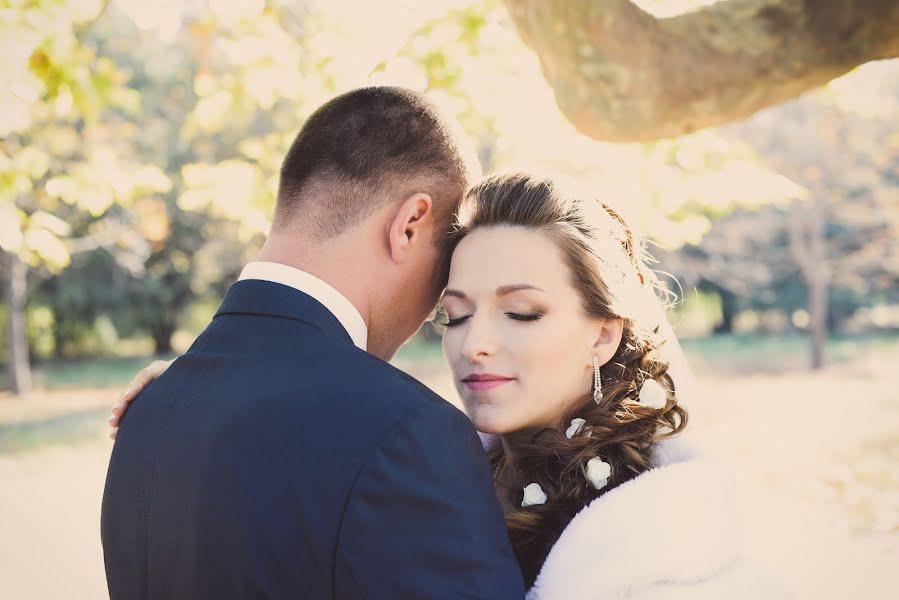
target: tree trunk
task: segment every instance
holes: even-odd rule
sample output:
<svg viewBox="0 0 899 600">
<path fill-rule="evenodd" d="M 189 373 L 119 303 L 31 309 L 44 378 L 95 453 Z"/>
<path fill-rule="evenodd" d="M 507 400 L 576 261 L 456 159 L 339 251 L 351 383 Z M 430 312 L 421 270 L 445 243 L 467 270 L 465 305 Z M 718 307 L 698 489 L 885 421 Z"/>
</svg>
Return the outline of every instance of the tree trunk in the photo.
<svg viewBox="0 0 899 600">
<path fill-rule="evenodd" d="M 825 220 L 821 200 L 815 200 L 810 212 L 809 245 L 813 259 L 813 263 L 810 267 L 808 276 L 811 340 L 812 368 L 817 370 L 823 368 L 825 361 L 825 353 L 828 334 L 828 274 L 826 254 L 826 243 L 824 237 Z"/>
<path fill-rule="evenodd" d="M 826 276 L 816 275 L 809 283 L 809 294 L 811 346 L 811 368 L 817 370 L 823 368 L 825 364 L 825 356 L 828 333 L 827 315 L 828 307 L 828 286 Z"/>
<path fill-rule="evenodd" d="M 60 360 L 65 357 L 65 348 L 68 337 L 65 330 L 65 322 L 64 318 L 59 311 L 54 309 L 54 329 L 53 333 L 54 341 L 54 358 Z"/>
<path fill-rule="evenodd" d="M 715 334 L 732 334 L 734 322 L 738 308 L 738 301 L 737 296 L 728 290 L 718 287 L 717 292 L 721 300 L 722 313 L 720 322 L 715 325 L 713 332 Z"/>
<path fill-rule="evenodd" d="M 175 330 L 175 326 L 171 324 L 161 324 L 153 327 L 152 332 L 151 331 L 155 346 L 154 353 L 157 355 L 164 355 L 173 353 L 172 338 Z"/>
<path fill-rule="evenodd" d="M 796 206 L 793 211 L 791 222 L 791 246 L 807 289 L 810 318 L 810 334 L 811 368 L 816 370 L 824 367 L 828 332 L 828 310 L 829 270 L 825 234 L 825 208 L 822 201 L 816 196 L 803 207 Z"/>
<path fill-rule="evenodd" d="M 580 132 L 597 139 L 616 142 L 647 141 L 686 134 L 699 129 L 735 121 L 820 86 L 865 62 L 899 56 L 899 3 L 895 0 L 722 0 L 700 10 L 669 18 L 655 18 L 627 0 L 572 0 L 558 3 L 545 0 L 504 0 L 523 40 L 535 51 L 561 110 Z"/>
<path fill-rule="evenodd" d="M 27 267 L 15 254 L 3 252 L 3 271 L 6 282 L 5 290 L 8 315 L 7 320 L 8 369 L 11 392 L 16 395 L 23 395 L 29 393 L 32 388 L 32 384 L 27 335 L 27 321 L 26 317 L 27 289 L 26 279 Z"/>
</svg>

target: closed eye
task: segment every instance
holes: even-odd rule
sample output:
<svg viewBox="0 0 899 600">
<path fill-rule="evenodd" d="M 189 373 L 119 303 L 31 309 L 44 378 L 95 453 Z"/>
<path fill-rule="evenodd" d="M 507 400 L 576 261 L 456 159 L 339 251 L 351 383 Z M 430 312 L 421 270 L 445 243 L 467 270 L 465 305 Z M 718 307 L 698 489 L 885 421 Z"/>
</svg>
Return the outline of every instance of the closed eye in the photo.
<svg viewBox="0 0 899 600">
<path fill-rule="evenodd" d="M 451 327 L 456 326 L 461 324 L 467 320 L 472 316 L 470 315 L 460 317 L 456 318 L 449 318 L 445 323 L 445 327 Z"/>
<path fill-rule="evenodd" d="M 526 322 L 531 321 L 536 321 L 543 317 L 543 313 L 534 313 L 526 314 L 507 312 L 506 316 L 513 320 Z"/>
<path fill-rule="evenodd" d="M 508 312 L 504 314 L 512 320 L 526 322 L 531 322 L 536 321 L 543 317 L 543 313 L 533 313 L 527 314 Z M 472 315 L 467 315 L 455 318 L 448 318 L 442 325 L 445 327 L 452 327 L 460 325 L 472 317 Z"/>
</svg>

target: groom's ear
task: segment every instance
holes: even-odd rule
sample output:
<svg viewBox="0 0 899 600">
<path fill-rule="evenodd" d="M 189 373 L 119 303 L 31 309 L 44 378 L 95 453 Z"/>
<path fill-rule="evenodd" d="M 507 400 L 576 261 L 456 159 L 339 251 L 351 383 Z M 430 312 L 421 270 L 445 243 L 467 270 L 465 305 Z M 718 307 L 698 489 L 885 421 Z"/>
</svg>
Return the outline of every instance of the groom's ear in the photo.
<svg viewBox="0 0 899 600">
<path fill-rule="evenodd" d="M 394 262 L 399 263 L 406 261 L 410 249 L 420 241 L 428 237 L 428 229 L 433 226 L 432 198 L 426 193 L 415 193 L 402 201 L 389 227 L 388 240 L 391 256 Z"/>
</svg>

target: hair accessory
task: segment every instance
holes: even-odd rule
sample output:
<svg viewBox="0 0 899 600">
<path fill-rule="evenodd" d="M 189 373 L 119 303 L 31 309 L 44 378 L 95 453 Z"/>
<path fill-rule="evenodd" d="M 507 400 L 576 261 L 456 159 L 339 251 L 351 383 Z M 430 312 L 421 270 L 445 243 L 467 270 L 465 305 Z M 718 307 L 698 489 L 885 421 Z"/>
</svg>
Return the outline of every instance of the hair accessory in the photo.
<svg viewBox="0 0 899 600">
<path fill-rule="evenodd" d="M 611 475 L 611 465 L 604 461 L 599 457 L 594 457 L 587 462 L 586 476 L 591 485 L 597 490 L 601 489 L 607 485 L 608 479 Z"/>
<path fill-rule="evenodd" d="M 652 379 L 647 379 L 642 386 L 639 395 L 639 401 L 641 405 L 655 409 L 662 409 L 666 406 L 668 398 L 668 393 L 658 382 Z"/>
<path fill-rule="evenodd" d="M 566 429 L 565 435 L 567 439 L 571 439 L 575 436 L 581 433 L 586 423 L 586 420 L 582 418 L 576 418 L 571 421 L 571 425 Z"/>
<path fill-rule="evenodd" d="M 542 505 L 547 501 L 547 497 L 539 484 L 535 482 L 530 484 L 524 488 L 524 496 L 521 505 L 523 507 L 528 507 L 536 505 Z"/>
<path fill-rule="evenodd" d="M 593 359 L 594 376 L 593 395 L 593 399 L 595 403 L 599 404 L 603 397 L 601 385 L 601 380 L 599 360 L 595 355 Z"/>
</svg>

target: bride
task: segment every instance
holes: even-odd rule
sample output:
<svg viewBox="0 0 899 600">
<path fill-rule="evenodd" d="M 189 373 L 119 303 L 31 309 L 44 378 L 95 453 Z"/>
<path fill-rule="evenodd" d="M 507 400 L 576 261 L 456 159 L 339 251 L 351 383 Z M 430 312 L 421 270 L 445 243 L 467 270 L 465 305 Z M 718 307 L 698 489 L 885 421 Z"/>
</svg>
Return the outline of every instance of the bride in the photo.
<svg viewBox="0 0 899 600">
<path fill-rule="evenodd" d="M 554 181 L 520 174 L 490 176 L 469 190 L 459 210 L 448 284 L 443 297 L 443 351 L 468 416 L 478 431 L 494 436 L 489 450 L 497 494 L 504 510 L 507 529 L 532 599 L 638 598 L 644 600 L 687 598 L 779 598 L 779 587 L 742 555 L 740 521 L 726 476 L 678 439 L 688 420 L 662 352 L 665 327 L 657 293 L 659 286 L 647 264 L 643 241 L 612 208 L 598 201 L 565 193 Z M 137 391 L 161 373 L 168 363 L 154 363 L 137 376 L 110 423 L 115 427 Z"/>
</svg>

